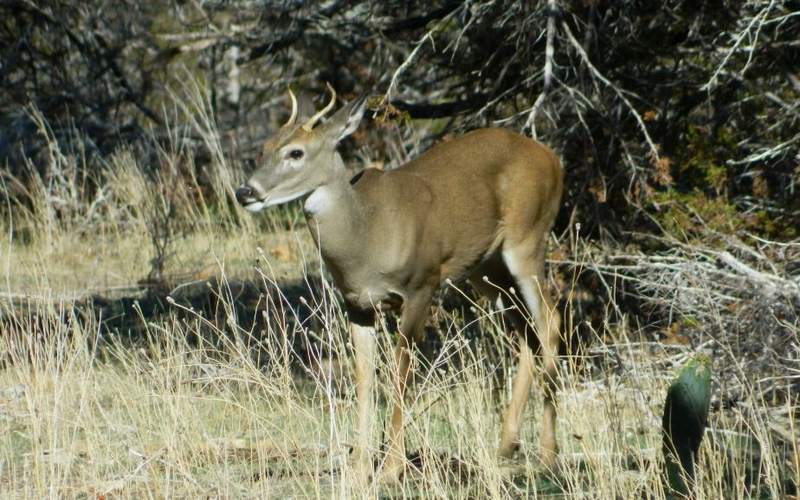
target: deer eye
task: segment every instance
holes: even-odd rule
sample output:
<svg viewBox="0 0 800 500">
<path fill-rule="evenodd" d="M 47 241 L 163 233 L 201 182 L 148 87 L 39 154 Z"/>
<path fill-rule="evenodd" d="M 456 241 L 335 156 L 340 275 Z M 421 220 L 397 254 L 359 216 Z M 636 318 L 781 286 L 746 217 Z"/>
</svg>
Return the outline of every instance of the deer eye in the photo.
<svg viewBox="0 0 800 500">
<path fill-rule="evenodd" d="M 303 150 L 299 149 L 292 149 L 288 154 L 289 158 L 294 159 L 292 160 L 297 160 L 301 159 L 304 155 L 304 154 Z"/>
</svg>

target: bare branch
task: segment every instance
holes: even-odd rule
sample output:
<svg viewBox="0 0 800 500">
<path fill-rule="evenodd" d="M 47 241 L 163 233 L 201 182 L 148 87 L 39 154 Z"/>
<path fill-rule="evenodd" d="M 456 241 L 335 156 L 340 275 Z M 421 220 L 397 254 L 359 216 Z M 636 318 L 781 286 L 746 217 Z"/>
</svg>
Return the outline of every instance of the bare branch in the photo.
<svg viewBox="0 0 800 500">
<path fill-rule="evenodd" d="M 547 37 L 545 55 L 545 61 L 543 77 L 543 87 L 541 92 L 535 101 L 531 109 L 525 124 L 523 130 L 530 129 L 532 137 L 536 140 L 537 136 L 535 122 L 536 116 L 546 97 L 552 85 L 552 74 L 554 51 L 554 42 L 556 27 L 555 18 L 558 6 L 556 0 L 548 0 L 548 8 Z"/>
<path fill-rule="evenodd" d="M 775 0 L 770 0 L 769 5 L 752 17 L 746 27 L 735 38 L 734 43 L 727 52 L 724 58 L 710 78 L 701 88 L 702 91 L 711 91 L 718 83 L 718 78 L 729 61 L 745 38 L 751 37 L 751 33 L 755 27 L 755 33 L 748 48 L 748 59 L 739 74 L 744 75 L 751 63 L 761 29 L 764 24 L 769 13 L 773 8 L 775 4 Z"/>
<path fill-rule="evenodd" d="M 615 92 L 620 99 L 624 102 L 635 119 L 649 147 L 652 158 L 659 159 L 658 149 L 651 137 L 641 116 L 636 110 L 632 104 L 625 95 L 623 90 L 622 90 L 610 81 L 593 65 L 584 49 L 575 38 L 566 22 L 562 22 L 562 28 L 566 34 L 570 42 L 580 55 L 582 59 L 594 76 L 604 84 Z"/>
</svg>

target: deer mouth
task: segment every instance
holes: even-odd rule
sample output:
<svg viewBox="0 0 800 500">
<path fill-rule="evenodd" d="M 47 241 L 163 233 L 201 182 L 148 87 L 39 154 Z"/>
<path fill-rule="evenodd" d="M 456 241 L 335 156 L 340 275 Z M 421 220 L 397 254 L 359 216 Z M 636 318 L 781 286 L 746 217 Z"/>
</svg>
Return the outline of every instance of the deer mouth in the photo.
<svg viewBox="0 0 800 500">
<path fill-rule="evenodd" d="M 257 191 L 250 186 L 245 184 L 237 189 L 235 195 L 237 200 L 242 207 L 251 212 L 258 212 L 267 207 L 273 206 L 289 202 L 308 194 L 307 190 L 284 196 L 274 196 L 267 194 L 260 198 L 255 196 Z"/>
<path fill-rule="evenodd" d="M 247 211 L 255 213 L 260 211 L 267 206 L 268 206 L 265 200 L 254 200 L 246 203 L 242 203 L 242 207 L 246 209 Z"/>
<path fill-rule="evenodd" d="M 299 192 L 284 196 L 267 196 L 260 200 L 264 207 L 274 206 L 277 205 L 284 204 L 302 197 L 308 193 L 308 191 L 301 191 Z"/>
</svg>

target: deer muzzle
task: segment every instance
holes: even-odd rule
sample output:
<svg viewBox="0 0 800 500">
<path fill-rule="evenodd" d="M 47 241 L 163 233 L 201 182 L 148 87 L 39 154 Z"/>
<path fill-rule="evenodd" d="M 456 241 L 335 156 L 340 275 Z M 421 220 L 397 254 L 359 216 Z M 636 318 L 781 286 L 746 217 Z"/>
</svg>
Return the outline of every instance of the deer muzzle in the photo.
<svg viewBox="0 0 800 500">
<path fill-rule="evenodd" d="M 258 201 L 255 196 L 255 191 L 248 185 L 244 184 L 237 188 L 235 192 L 236 199 L 242 206 L 246 206 L 251 203 Z"/>
</svg>

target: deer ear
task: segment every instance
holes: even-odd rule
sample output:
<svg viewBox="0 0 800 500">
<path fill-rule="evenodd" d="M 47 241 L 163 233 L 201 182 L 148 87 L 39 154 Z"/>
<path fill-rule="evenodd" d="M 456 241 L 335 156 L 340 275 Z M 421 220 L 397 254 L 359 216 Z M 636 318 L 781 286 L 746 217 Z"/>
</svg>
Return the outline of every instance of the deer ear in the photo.
<svg viewBox="0 0 800 500">
<path fill-rule="evenodd" d="M 362 95 L 349 103 L 336 112 L 324 125 L 326 135 L 337 143 L 354 132 L 362 119 L 366 108 L 367 96 Z"/>
</svg>

